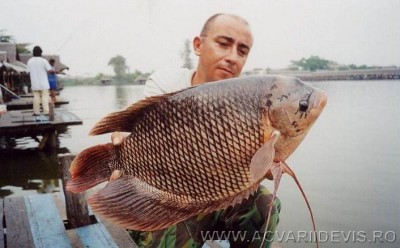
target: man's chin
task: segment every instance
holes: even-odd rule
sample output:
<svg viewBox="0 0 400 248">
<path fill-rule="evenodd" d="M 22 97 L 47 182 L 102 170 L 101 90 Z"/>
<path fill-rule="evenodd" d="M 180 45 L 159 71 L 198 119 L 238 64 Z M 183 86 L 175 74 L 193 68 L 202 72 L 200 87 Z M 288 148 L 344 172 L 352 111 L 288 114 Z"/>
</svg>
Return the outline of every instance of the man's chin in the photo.
<svg viewBox="0 0 400 248">
<path fill-rule="evenodd" d="M 232 78 L 236 76 L 232 74 L 224 71 L 223 71 L 221 72 L 220 72 L 216 75 L 214 77 L 212 81 L 216 81 Z"/>
</svg>

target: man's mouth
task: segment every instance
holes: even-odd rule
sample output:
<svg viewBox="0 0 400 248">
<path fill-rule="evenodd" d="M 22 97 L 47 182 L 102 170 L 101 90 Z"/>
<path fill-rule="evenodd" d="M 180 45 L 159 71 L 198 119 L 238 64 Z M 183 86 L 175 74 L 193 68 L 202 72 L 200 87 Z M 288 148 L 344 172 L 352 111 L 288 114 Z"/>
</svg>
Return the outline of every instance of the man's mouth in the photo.
<svg viewBox="0 0 400 248">
<path fill-rule="evenodd" d="M 234 74 L 233 71 L 227 68 L 220 67 L 217 69 L 219 69 L 229 74 L 233 75 Z"/>
</svg>

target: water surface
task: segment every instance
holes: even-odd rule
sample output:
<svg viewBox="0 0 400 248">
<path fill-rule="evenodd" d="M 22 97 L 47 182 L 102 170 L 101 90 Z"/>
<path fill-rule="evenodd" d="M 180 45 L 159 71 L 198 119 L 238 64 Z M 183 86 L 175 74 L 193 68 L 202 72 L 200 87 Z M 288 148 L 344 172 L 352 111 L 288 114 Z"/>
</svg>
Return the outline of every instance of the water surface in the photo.
<svg viewBox="0 0 400 248">
<path fill-rule="evenodd" d="M 327 91 L 329 98 L 326 108 L 304 141 L 289 159 L 288 163 L 296 173 L 312 205 L 317 225 L 321 238 L 328 239 L 319 247 L 399 247 L 400 231 L 400 198 L 397 190 L 400 186 L 398 178 L 400 174 L 400 134 L 398 130 L 400 125 L 400 80 L 390 81 L 344 81 L 316 82 L 312 84 Z M 60 153 L 70 152 L 75 153 L 93 145 L 110 142 L 110 135 L 103 135 L 92 137 L 88 136 L 90 128 L 102 117 L 110 112 L 122 109 L 142 97 L 143 86 L 75 86 L 65 88 L 60 95 L 69 100 L 70 104 L 65 107 L 83 119 L 83 125 L 70 127 L 67 133 L 60 135 Z M 0 149 L 0 197 L 60 191 L 57 170 L 56 153 L 44 153 L 32 148 L 38 145 L 32 139 L 25 138 L 16 141 L 18 150 Z M 303 238 L 299 237 L 312 229 L 307 208 L 294 182 L 288 176 L 284 176 L 277 195 L 282 200 L 282 208 L 278 233 L 285 241 L 282 247 L 314 247 L 308 242 L 310 235 Z M 382 231 L 384 243 L 367 242 L 373 237 L 374 231 L 377 236 Z M 272 183 L 264 182 L 269 187 L 272 191 Z M 396 241 L 391 243 L 394 233 Z"/>
</svg>

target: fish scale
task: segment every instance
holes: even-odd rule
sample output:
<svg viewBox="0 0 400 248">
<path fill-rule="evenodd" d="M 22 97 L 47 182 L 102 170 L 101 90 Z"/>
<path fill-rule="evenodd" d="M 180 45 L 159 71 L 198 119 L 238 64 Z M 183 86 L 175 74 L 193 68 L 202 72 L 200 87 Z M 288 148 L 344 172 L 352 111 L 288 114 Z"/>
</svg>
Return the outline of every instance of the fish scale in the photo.
<svg viewBox="0 0 400 248">
<path fill-rule="evenodd" d="M 217 118 L 214 112 L 201 113 L 204 107 L 218 103 L 218 93 L 209 91 L 201 93 L 199 97 L 203 100 L 187 111 L 187 105 L 194 105 L 191 95 L 176 105 L 177 99 L 172 99 L 163 103 L 150 114 L 146 115 L 145 119 L 133 128 L 131 136 L 126 139 L 130 147 L 140 147 L 144 144 L 149 144 L 148 140 L 160 140 L 156 147 L 168 147 L 163 153 L 153 147 L 145 147 L 146 154 L 132 156 L 143 158 L 140 160 L 124 160 L 140 168 L 144 168 L 140 161 L 146 161 L 146 170 L 130 171 L 133 175 L 146 181 L 158 188 L 178 194 L 187 194 L 196 197 L 212 194 L 222 195 L 230 192 L 223 183 L 228 180 L 230 185 L 244 184 L 247 178 L 238 181 L 236 177 L 227 177 L 222 180 L 218 180 L 224 187 L 216 187 L 213 181 L 204 180 L 201 176 L 198 181 L 192 182 L 197 176 L 195 172 L 201 172 L 207 174 L 211 169 L 209 164 L 212 159 L 214 167 L 229 168 L 220 172 L 230 175 L 233 169 L 233 175 L 239 173 L 246 174 L 246 168 L 242 169 L 244 164 L 249 164 L 252 155 L 261 144 L 253 141 L 253 145 L 245 136 L 239 137 L 233 133 L 226 135 L 221 130 L 232 130 L 227 119 Z M 251 111 L 247 118 L 232 114 L 236 118 L 230 123 L 238 123 L 236 131 L 240 133 L 254 133 L 250 136 L 259 138 L 254 132 L 254 126 L 260 126 L 261 120 L 257 105 L 250 101 L 237 101 L 242 92 L 235 90 L 229 98 L 224 98 L 225 104 L 215 104 L 227 112 L 237 109 Z M 194 144 L 201 146 L 203 139 L 199 126 L 206 123 L 205 118 L 216 118 L 213 125 L 209 128 L 214 131 L 207 137 L 215 140 L 216 154 L 224 154 L 228 156 L 218 156 L 219 162 L 216 157 L 205 155 L 205 149 L 201 149 L 202 153 L 197 154 L 195 149 L 191 150 L 187 149 Z M 175 180 L 176 172 L 185 168 L 186 164 L 191 163 L 192 159 L 197 161 L 196 166 L 190 167 L 190 172 L 183 182 L 190 182 L 189 187 L 182 185 L 171 186 L 165 183 L 169 180 Z M 167 120 L 172 123 L 179 123 L 179 125 L 169 126 L 157 125 L 156 123 L 163 119 L 164 113 L 172 113 L 177 113 Z M 188 132 L 180 132 L 181 135 L 187 135 L 184 139 L 177 135 L 170 135 L 168 141 L 165 134 L 174 133 L 176 129 L 180 130 L 186 127 L 195 127 Z M 155 173 L 162 171 L 158 177 L 154 178 L 147 177 L 148 170 Z M 143 132 L 142 130 L 148 128 L 147 123 L 153 123 L 151 131 Z M 169 168 L 175 168 L 170 171 L 161 170 L 165 164 L 169 164 Z M 228 102 L 233 108 L 227 110 L 223 108 Z M 231 159 L 237 155 L 242 159 L 238 162 Z M 192 125 L 187 120 L 195 120 L 198 125 Z M 180 161 L 172 166 L 171 161 Z M 239 143 L 239 147 L 231 145 L 235 143 Z M 140 136 L 142 134 L 148 135 L 146 137 Z M 131 167 L 128 163 L 125 167 Z M 209 97 L 213 99 L 211 103 Z M 228 136 L 233 137 L 228 140 Z M 186 118 L 182 118 L 185 114 Z"/>
<path fill-rule="evenodd" d="M 105 144 L 86 149 L 77 156 L 71 166 L 72 181 L 68 182 L 67 189 L 77 193 L 108 179 L 118 169 L 118 175 L 88 200 L 94 210 L 126 228 L 149 231 L 164 228 L 200 213 L 206 213 L 238 203 L 253 193 L 272 167 L 277 163 L 283 162 L 299 145 L 325 105 L 326 97 L 324 93 L 294 78 L 270 76 L 231 79 L 197 86 L 177 92 L 147 98 L 122 111 L 110 114 L 104 118 L 92 129 L 91 134 L 99 134 L 116 131 L 130 132 L 121 145 Z M 304 95 L 307 95 L 310 106 L 305 106 Z M 303 105 L 299 108 L 300 100 Z"/>
</svg>

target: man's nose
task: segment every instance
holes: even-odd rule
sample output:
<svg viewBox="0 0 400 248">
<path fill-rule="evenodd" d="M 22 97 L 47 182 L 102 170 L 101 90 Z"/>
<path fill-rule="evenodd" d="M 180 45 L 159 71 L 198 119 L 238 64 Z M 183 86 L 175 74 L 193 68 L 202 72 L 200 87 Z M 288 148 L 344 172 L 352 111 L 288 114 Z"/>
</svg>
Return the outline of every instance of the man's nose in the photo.
<svg viewBox="0 0 400 248">
<path fill-rule="evenodd" d="M 236 50 L 237 49 L 231 48 L 233 49 L 229 49 L 225 57 L 226 61 L 227 61 L 232 64 L 237 64 L 239 60 L 239 56 Z"/>
</svg>

